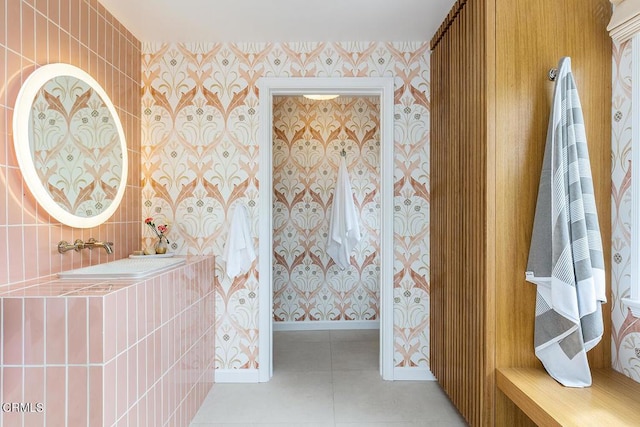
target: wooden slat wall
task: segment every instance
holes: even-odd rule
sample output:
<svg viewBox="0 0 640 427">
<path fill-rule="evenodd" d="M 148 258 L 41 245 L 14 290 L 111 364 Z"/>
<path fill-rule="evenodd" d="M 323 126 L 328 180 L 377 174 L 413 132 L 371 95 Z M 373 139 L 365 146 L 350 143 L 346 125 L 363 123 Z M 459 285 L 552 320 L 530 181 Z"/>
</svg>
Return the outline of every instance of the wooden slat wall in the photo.
<svg viewBox="0 0 640 427">
<path fill-rule="evenodd" d="M 535 287 L 524 280 L 553 86 L 546 77 L 548 69 L 556 66 L 561 56 L 570 56 L 584 111 L 607 271 L 610 267 L 611 232 L 610 217 L 611 42 L 605 30 L 611 11 L 609 0 L 459 0 L 432 41 L 431 72 L 431 369 L 448 395 L 472 426 L 524 426 L 532 423 L 520 410 L 495 388 L 495 367 L 540 367 L 533 351 L 533 335 Z M 610 308 L 605 306 L 605 339 L 589 355 L 591 368 L 610 367 Z"/>
<path fill-rule="evenodd" d="M 485 7 L 480 1 L 459 1 L 434 41 L 431 63 L 432 86 L 431 149 L 431 369 L 450 398 L 471 425 L 492 425 L 493 376 L 486 375 L 487 367 L 493 372 L 493 345 L 485 345 L 490 338 L 487 333 L 490 300 L 487 293 L 487 219 L 486 181 L 487 171 L 486 90 L 487 78 L 485 22 Z"/>
</svg>

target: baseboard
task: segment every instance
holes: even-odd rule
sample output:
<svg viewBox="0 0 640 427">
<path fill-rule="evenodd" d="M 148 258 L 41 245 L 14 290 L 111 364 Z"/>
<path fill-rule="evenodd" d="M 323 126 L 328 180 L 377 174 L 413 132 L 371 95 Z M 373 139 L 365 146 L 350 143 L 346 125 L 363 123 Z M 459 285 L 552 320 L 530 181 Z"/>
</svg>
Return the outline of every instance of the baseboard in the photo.
<svg viewBox="0 0 640 427">
<path fill-rule="evenodd" d="M 214 375 L 214 383 L 259 383 L 259 369 L 216 369 Z"/>
<path fill-rule="evenodd" d="M 214 383 L 259 383 L 259 370 L 255 369 L 216 369 L 214 375 Z M 394 381 L 436 381 L 435 377 L 428 368 L 416 367 L 394 367 Z"/>
<path fill-rule="evenodd" d="M 311 321 L 289 322 L 272 322 L 273 331 L 298 331 L 321 330 L 363 330 L 380 329 L 380 323 L 377 319 L 372 321 Z"/>
<path fill-rule="evenodd" d="M 437 380 L 428 368 L 420 367 L 394 367 L 394 381 L 435 381 Z"/>
</svg>

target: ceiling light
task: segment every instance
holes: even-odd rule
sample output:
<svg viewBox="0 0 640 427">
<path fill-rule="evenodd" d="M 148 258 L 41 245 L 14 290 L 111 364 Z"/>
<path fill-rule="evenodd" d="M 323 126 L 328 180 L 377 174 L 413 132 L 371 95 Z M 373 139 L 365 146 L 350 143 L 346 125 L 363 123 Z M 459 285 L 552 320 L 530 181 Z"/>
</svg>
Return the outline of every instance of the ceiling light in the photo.
<svg viewBox="0 0 640 427">
<path fill-rule="evenodd" d="M 336 94 L 305 94 L 304 97 L 313 100 L 328 100 L 336 98 L 340 96 Z"/>
</svg>

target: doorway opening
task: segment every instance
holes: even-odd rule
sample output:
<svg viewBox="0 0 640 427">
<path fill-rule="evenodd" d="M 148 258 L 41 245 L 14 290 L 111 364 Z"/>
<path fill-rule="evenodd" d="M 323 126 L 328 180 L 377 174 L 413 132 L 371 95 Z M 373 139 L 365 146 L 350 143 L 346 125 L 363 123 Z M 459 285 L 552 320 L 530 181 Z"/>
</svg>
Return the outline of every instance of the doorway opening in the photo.
<svg viewBox="0 0 640 427">
<path fill-rule="evenodd" d="M 259 268 L 259 382 L 268 382 L 273 372 L 273 205 L 273 96 L 293 96 L 311 93 L 318 94 L 333 94 L 353 96 L 379 96 L 380 114 L 380 259 L 380 274 L 379 278 L 380 296 L 380 346 L 379 363 L 381 378 L 393 381 L 393 165 L 393 78 L 355 78 L 262 78 L 258 83 L 260 91 L 260 172 Z"/>
</svg>

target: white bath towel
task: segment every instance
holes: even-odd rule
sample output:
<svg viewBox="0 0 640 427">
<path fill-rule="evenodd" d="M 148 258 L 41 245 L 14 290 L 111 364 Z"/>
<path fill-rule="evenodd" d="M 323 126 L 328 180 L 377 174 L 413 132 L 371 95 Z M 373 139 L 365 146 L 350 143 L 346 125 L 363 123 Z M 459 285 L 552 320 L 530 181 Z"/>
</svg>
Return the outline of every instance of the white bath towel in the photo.
<svg viewBox="0 0 640 427">
<path fill-rule="evenodd" d="M 604 261 L 582 111 L 575 83 L 572 76 L 569 58 L 563 58 L 559 64 L 548 131 L 526 275 L 527 280 L 537 285 L 535 329 L 535 353 L 551 376 L 565 386 L 583 387 L 592 385 L 586 353 L 601 340 L 603 329 L 601 304 L 606 301 Z"/>
<path fill-rule="evenodd" d="M 256 257 L 249 226 L 247 209 L 243 204 L 239 204 L 235 207 L 224 250 L 222 258 L 226 265 L 226 272 L 229 278 L 233 278 L 248 271 Z"/>
<path fill-rule="evenodd" d="M 344 269 L 350 265 L 350 255 L 353 248 L 361 239 L 358 216 L 353 199 L 353 196 L 345 159 L 346 158 L 342 157 L 339 169 L 334 195 L 329 227 L 328 239 L 326 251 L 340 268 Z"/>
</svg>

